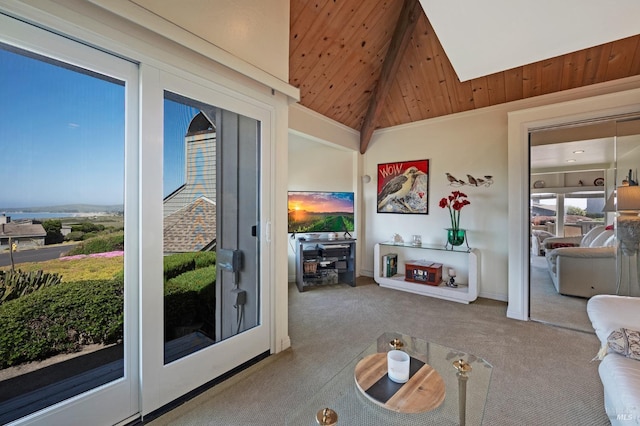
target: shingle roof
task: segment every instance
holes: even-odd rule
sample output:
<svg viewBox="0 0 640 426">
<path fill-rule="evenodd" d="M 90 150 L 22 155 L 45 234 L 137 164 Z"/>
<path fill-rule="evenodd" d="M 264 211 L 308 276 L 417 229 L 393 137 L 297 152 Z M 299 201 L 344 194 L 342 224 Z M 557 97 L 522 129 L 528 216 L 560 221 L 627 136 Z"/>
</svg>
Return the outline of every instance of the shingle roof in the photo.
<svg viewBox="0 0 640 426">
<path fill-rule="evenodd" d="M 165 253 L 188 252 L 199 251 L 208 249 L 216 242 L 216 206 L 214 202 L 202 195 L 191 203 L 164 218 L 164 245 L 163 250 Z"/>
<path fill-rule="evenodd" d="M 24 238 L 33 237 L 37 237 L 41 238 L 46 236 L 46 232 L 41 224 L 35 224 L 27 223 L 29 224 L 15 223 L 11 222 L 11 223 L 0 224 L 0 237 Z"/>
</svg>

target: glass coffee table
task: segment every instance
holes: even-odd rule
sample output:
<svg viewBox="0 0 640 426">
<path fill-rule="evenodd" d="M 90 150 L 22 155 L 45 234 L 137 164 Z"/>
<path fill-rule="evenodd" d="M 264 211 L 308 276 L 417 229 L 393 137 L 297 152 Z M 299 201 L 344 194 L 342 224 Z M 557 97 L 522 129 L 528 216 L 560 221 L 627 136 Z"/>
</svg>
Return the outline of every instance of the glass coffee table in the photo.
<svg viewBox="0 0 640 426">
<path fill-rule="evenodd" d="M 335 424 L 339 426 L 376 425 L 481 425 L 493 367 L 482 358 L 404 334 L 388 332 L 381 335 L 376 341 L 357 356 L 325 385 L 309 400 L 289 415 L 286 420 L 286 425 L 297 426 Z M 412 376 L 406 384 L 397 384 L 391 381 L 386 374 L 386 352 L 398 346 L 411 356 Z M 390 398 L 398 399 L 397 394 L 404 403 L 409 398 L 414 398 L 414 402 L 421 402 L 430 407 L 428 411 L 405 413 L 401 402 L 396 405 L 388 403 Z M 423 392 L 430 387 L 430 383 L 444 384 L 444 393 Z M 435 381 L 418 376 L 428 368 Z M 372 359 L 378 360 L 377 367 L 369 366 Z M 437 398 L 436 401 L 419 401 L 421 398 Z M 371 376 L 378 376 L 364 380 L 362 376 Z M 416 379 L 425 381 L 416 384 Z M 369 369 L 363 373 L 364 366 Z"/>
</svg>

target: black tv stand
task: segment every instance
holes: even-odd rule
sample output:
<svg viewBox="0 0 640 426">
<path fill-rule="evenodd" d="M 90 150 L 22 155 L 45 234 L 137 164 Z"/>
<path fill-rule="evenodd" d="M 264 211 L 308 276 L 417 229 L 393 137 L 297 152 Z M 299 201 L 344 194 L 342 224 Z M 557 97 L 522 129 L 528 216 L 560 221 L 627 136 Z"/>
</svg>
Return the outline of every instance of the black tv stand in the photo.
<svg viewBox="0 0 640 426">
<path fill-rule="evenodd" d="M 351 238 L 331 239 L 298 239 L 296 243 L 296 284 L 299 291 L 303 292 L 310 287 L 318 285 L 328 284 L 345 283 L 353 287 L 356 285 L 355 274 L 356 269 L 355 246 L 356 240 Z"/>
</svg>

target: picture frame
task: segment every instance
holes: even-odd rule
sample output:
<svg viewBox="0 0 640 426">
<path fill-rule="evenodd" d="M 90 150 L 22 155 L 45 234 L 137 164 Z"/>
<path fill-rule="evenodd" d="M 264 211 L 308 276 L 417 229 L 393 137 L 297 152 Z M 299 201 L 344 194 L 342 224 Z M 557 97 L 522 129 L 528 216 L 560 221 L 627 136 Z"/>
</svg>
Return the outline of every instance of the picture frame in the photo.
<svg viewBox="0 0 640 426">
<path fill-rule="evenodd" d="M 414 214 L 428 214 L 429 198 L 429 159 L 407 161 L 377 164 L 377 213 Z"/>
</svg>

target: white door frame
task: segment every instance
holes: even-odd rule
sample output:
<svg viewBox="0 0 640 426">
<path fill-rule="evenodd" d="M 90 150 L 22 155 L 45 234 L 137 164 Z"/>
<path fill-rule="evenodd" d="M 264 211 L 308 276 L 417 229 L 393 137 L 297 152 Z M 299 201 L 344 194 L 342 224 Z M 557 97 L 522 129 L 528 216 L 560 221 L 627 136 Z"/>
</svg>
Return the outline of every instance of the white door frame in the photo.
<svg viewBox="0 0 640 426">
<path fill-rule="evenodd" d="M 125 171 L 125 305 L 124 346 L 125 366 L 124 377 L 49 407 L 18 420 L 11 424 L 38 425 L 97 424 L 115 424 L 137 416 L 139 405 L 138 380 L 139 376 L 138 317 L 138 292 L 135 284 L 138 280 L 138 264 L 136 255 L 139 251 L 138 240 L 138 187 L 137 183 L 138 153 L 138 66 L 133 63 L 17 20 L 0 13 L 0 41 L 9 45 L 120 80 L 125 82 L 126 95 Z"/>
<path fill-rule="evenodd" d="M 508 244 L 509 248 L 508 299 L 507 317 L 522 320 L 529 320 L 529 186 L 529 134 L 532 129 L 619 115 L 640 111 L 640 88 L 626 91 L 591 97 L 508 113 L 508 121 L 509 231 Z"/>
<path fill-rule="evenodd" d="M 266 351 L 271 351 L 272 320 L 271 309 L 270 250 L 268 238 L 263 230 L 268 229 L 269 213 L 271 209 L 271 200 L 268 196 L 271 179 L 270 159 L 272 127 L 274 112 L 270 107 L 227 94 L 212 82 L 182 72 L 180 76 L 143 64 L 141 68 L 141 136 L 141 214 L 142 220 L 141 285 L 141 304 L 142 416 L 148 414 L 222 375 L 232 369 Z M 163 220 L 163 143 L 163 106 L 165 90 L 246 116 L 260 121 L 261 170 L 260 189 L 260 230 L 260 325 L 166 365 L 164 355 L 162 271 L 163 244 L 162 232 Z"/>
</svg>

